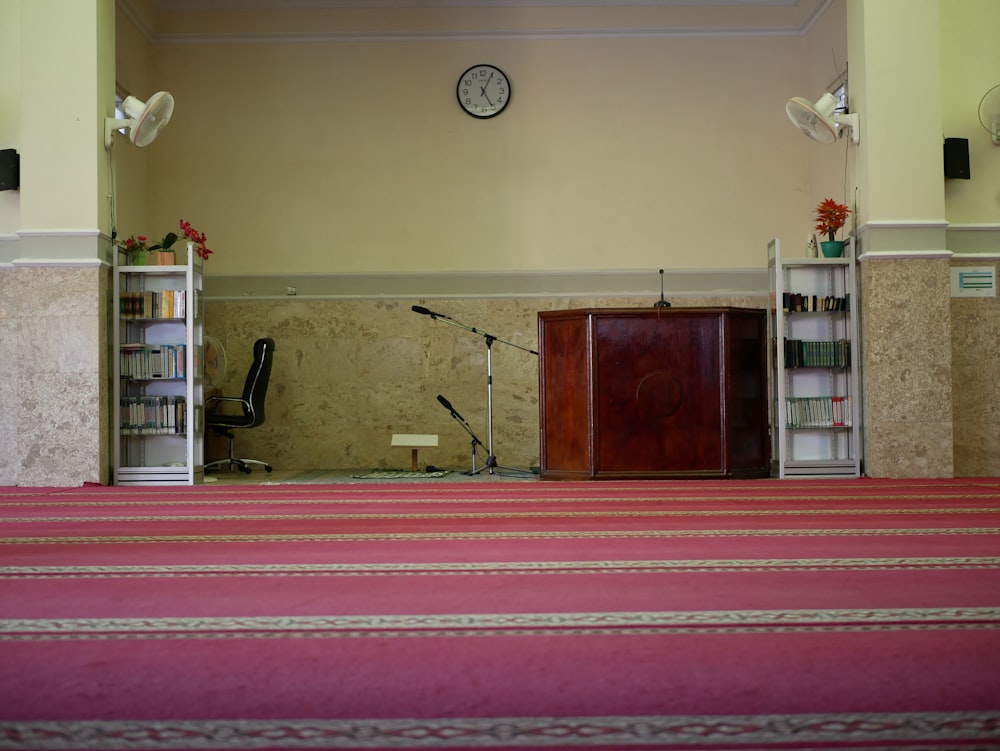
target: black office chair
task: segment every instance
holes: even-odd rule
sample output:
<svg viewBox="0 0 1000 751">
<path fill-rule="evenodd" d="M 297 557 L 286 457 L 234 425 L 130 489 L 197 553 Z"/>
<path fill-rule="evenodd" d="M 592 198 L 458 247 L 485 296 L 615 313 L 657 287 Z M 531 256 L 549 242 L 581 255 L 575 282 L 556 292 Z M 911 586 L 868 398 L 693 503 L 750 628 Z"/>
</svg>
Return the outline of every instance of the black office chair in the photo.
<svg viewBox="0 0 1000 751">
<path fill-rule="evenodd" d="M 265 418 L 265 399 L 270 376 L 275 345 L 272 338 L 261 338 L 254 343 L 254 358 L 245 381 L 242 397 L 209 397 L 206 401 L 206 427 L 218 434 L 227 438 L 229 447 L 228 458 L 207 463 L 204 468 L 207 471 L 221 468 L 224 464 L 231 470 L 234 466 L 246 473 L 251 473 L 250 464 L 262 465 L 268 473 L 272 471 L 272 466 L 265 462 L 253 459 L 235 457 L 233 428 L 254 428 L 262 424 Z M 225 403 L 238 403 L 241 407 L 241 414 L 223 414 Z"/>
</svg>

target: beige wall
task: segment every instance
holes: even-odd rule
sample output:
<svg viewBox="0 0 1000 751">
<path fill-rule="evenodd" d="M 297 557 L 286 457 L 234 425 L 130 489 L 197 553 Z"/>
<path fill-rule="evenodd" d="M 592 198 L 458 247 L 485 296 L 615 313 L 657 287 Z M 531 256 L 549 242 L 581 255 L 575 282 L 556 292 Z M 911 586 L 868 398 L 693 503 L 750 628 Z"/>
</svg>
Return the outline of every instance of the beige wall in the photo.
<svg viewBox="0 0 1000 751">
<path fill-rule="evenodd" d="M 891 128 L 877 127 L 860 150 L 842 141 L 825 148 L 793 134 L 782 110 L 788 95 L 818 98 L 847 64 L 847 2 L 834 2 L 799 36 L 612 35 L 534 39 L 532 28 L 606 30 L 706 19 L 609 18 L 597 12 L 489 8 L 445 18 L 398 14 L 393 34 L 413 37 L 346 42 L 346 35 L 384 28 L 385 18 L 359 11 L 350 15 L 298 13 L 280 21 L 261 15 L 242 16 L 238 24 L 206 14 L 157 18 L 164 33 L 151 60 L 156 87 L 173 90 L 179 103 L 174 122 L 151 154 L 151 212 L 160 233 L 183 216 L 208 232 L 217 253 L 208 265 L 207 289 L 221 301 L 209 305 L 209 328 L 237 352 L 248 350 L 254 336 L 280 332 L 294 354 L 294 368 L 276 401 L 280 425 L 245 439 L 298 466 L 326 465 L 311 452 L 332 450 L 337 462 L 384 465 L 387 426 L 441 423 L 433 397 L 440 373 L 418 366 L 427 350 L 463 346 L 450 331 L 425 341 L 406 304 L 440 287 L 476 323 L 500 324 L 572 302 L 568 299 L 514 296 L 489 303 L 491 272 L 533 277 L 521 286 L 542 286 L 538 275 L 568 273 L 581 292 L 594 280 L 586 271 L 637 273 L 665 265 L 669 293 L 710 291 L 712 271 L 762 270 L 764 243 L 774 234 L 794 243 L 811 230 L 812 207 L 828 195 L 858 207 L 863 221 L 871 214 L 870 198 L 844 192 L 858 181 L 878 192 L 880 220 L 940 214 L 942 195 L 938 157 L 914 162 L 909 154 L 925 152 L 940 139 L 926 129 L 894 139 Z M 475 122 L 457 110 L 452 84 L 471 56 L 503 66 L 514 83 L 514 102 L 496 121 Z M 366 409 L 353 397 L 316 410 L 303 394 L 325 393 L 345 372 L 341 346 L 357 364 Z M 513 405 L 517 425 L 537 428 L 533 363 L 513 378 L 525 400 Z M 479 380 L 474 356 L 453 362 L 457 398 L 474 406 Z M 865 29 L 876 34 L 875 46 L 854 45 L 857 55 L 879 54 L 879 24 L 892 24 L 896 9 L 865 8 Z M 879 472 L 950 470 L 951 462 L 902 464 L 880 455 Z M 894 169 L 880 162 L 898 157 L 916 176 L 893 188 Z M 914 22 L 936 26 L 935 0 L 923 0 Z M 463 32 L 517 28 L 525 34 L 495 34 L 487 39 L 461 39 Z M 316 300 L 279 300 L 284 287 L 309 288 Z M 877 92 L 879 101 L 906 100 L 912 78 L 897 90 Z M 722 283 L 712 301 L 731 305 L 741 294 Z M 412 380 L 400 380 L 394 369 L 402 362 L 417 366 Z M 534 462 L 535 441 L 528 439 L 517 464 Z M 352 277 L 365 285 L 359 299 L 346 301 Z M 951 58 L 945 23 L 941 47 L 930 59 Z M 649 298 L 623 295 L 604 303 L 640 304 Z M 854 69 L 862 100 L 869 95 L 863 70 Z M 396 404 L 401 388 L 414 391 L 402 413 Z M 208 35 L 199 41 L 186 35 L 197 21 Z M 884 373 L 888 395 L 897 388 L 891 369 Z M 471 277 L 478 297 L 461 296 Z M 401 286 L 415 299 L 394 297 Z M 635 13 L 677 13 L 663 8 Z"/>
<path fill-rule="evenodd" d="M 434 398 L 443 393 L 486 441 L 486 345 L 480 337 L 412 313 L 411 303 L 424 304 L 514 344 L 537 348 L 537 311 L 563 307 L 651 305 L 660 286 L 656 270 L 665 266 L 668 293 L 676 304 L 764 305 L 766 241 L 775 234 L 806 235 L 813 202 L 806 185 L 811 146 L 786 120 L 784 101 L 811 88 L 800 62 L 806 45 L 801 35 L 680 35 L 631 32 L 651 20 L 580 10 L 483 8 L 421 26 L 427 14 L 399 21 L 398 33 L 421 32 L 411 40 L 344 41 L 344 23 L 361 30 L 382 22 L 360 12 L 347 22 L 341 14 L 314 14 L 310 38 L 291 43 L 264 21 L 243 19 L 235 29 L 202 14 L 195 19 L 212 37 L 194 42 L 177 19 L 159 19 L 168 37 L 151 47 L 152 89 L 168 88 L 178 99 L 174 119 L 150 152 L 152 230 L 120 222 L 121 232 L 158 235 L 184 217 L 206 232 L 216 253 L 206 265 L 207 331 L 224 342 L 230 365 L 224 392 L 239 391 L 254 338 L 271 335 L 278 343 L 265 427 L 239 435 L 239 453 L 286 468 L 407 466 L 409 453 L 388 447 L 393 432 L 439 433 L 440 448 L 421 452 L 422 462 L 457 468 L 469 466 L 469 438 Z M 497 342 L 493 347 L 495 451 L 501 463 L 523 468 L 538 464 L 537 357 Z M 512 105 L 497 119 L 477 122 L 459 110 L 454 86 L 465 67 L 480 61 L 494 62 L 512 78 Z M 613 296 L 545 294 L 559 288 L 617 291 Z M 463 38 L 473 29 L 519 29 L 492 39 Z M 222 42 L 221 31 L 270 33 L 269 37 Z M 563 30 L 559 38 L 532 36 L 537 27 Z M 295 286 L 303 297 L 279 299 L 286 286 Z M 225 447 L 209 440 L 209 458 L 220 457 Z M 304 26 L 292 16 L 281 22 L 301 33 Z M 745 294 L 744 277 L 760 294 Z"/>
<path fill-rule="evenodd" d="M 765 242 L 774 235 L 800 235 L 810 221 L 805 168 L 810 145 L 795 133 L 782 110 L 787 97 L 808 88 L 802 67 L 803 39 L 798 35 L 716 36 L 647 35 L 619 19 L 593 18 L 579 9 L 547 9 L 564 26 L 593 26 L 598 30 L 585 37 L 500 33 L 487 40 L 439 33 L 405 40 L 345 41 L 327 14 L 317 14 L 312 36 L 293 43 L 271 29 L 268 37 L 210 35 L 203 41 L 168 34 L 152 56 L 154 87 L 170 89 L 178 101 L 175 117 L 151 153 L 154 229 L 141 228 L 155 236 L 185 217 L 207 233 L 215 250 L 209 274 L 445 271 L 765 268 Z M 482 60 L 498 64 L 513 81 L 513 102 L 499 118 L 479 122 L 460 112 L 454 86 L 465 67 Z M 516 29 L 528 8 L 467 9 L 458 28 Z"/>
<path fill-rule="evenodd" d="M 118 81 L 140 97 L 165 87 L 179 96 L 176 120 L 151 149 L 115 148 L 120 233 L 161 234 L 183 217 L 205 230 L 218 254 L 208 263 L 208 289 L 227 290 L 209 304 L 209 320 L 226 339 L 235 363 L 252 326 L 232 330 L 234 319 L 270 325 L 277 310 L 289 353 L 327 342 L 328 330 L 308 322 L 316 305 L 350 352 L 372 364 L 398 350 L 379 345 L 385 335 L 406 349 L 408 303 L 426 299 L 458 303 L 474 322 L 517 332 L 537 309 L 584 300 L 647 302 L 658 291 L 655 268 L 667 267 L 668 294 L 729 303 L 746 291 L 733 279 L 763 279 L 765 241 L 776 234 L 791 243 L 809 229 L 814 202 L 870 178 L 866 161 L 846 161 L 844 144 L 823 148 L 795 134 L 781 110 L 790 94 L 815 98 L 841 67 L 851 10 L 872 0 L 804 0 L 795 6 L 745 7 L 638 5 L 629 10 L 484 7 L 431 14 L 395 10 L 330 12 L 302 9 L 275 18 L 261 13 L 164 15 L 151 0 L 122 0 L 117 20 Z M 16 258 L 106 259 L 110 217 L 100 125 L 111 103 L 105 20 L 111 0 L 0 0 L 0 56 L 16 74 L 0 80 L 0 135 L 26 157 L 28 192 L 0 194 L 0 307 L 4 372 L 0 382 L 0 416 L 9 421 L 24 401 L 17 385 L 33 375 L 30 347 L 17 344 L 25 325 Z M 1000 8 L 991 0 L 919 0 L 921 19 L 940 8 L 941 135 L 970 137 L 974 180 L 944 185 L 948 248 L 963 255 L 959 262 L 996 262 L 999 151 L 978 128 L 973 112 L 999 64 L 992 38 Z M 951 301 L 956 454 L 964 450 L 958 435 L 982 436 L 981 446 L 996 444 L 995 396 L 973 369 L 996 370 L 990 348 L 993 301 Z M 496 121 L 476 122 L 457 111 L 453 85 L 464 66 L 487 58 L 505 68 L 514 81 L 515 103 Z M 51 123 L 24 135 L 60 87 L 92 89 L 98 104 L 80 103 L 80 123 L 66 121 L 65 143 L 78 143 L 62 171 L 50 157 Z M 75 363 L 85 380 L 74 393 L 82 412 L 106 414 L 106 346 Z M 475 353 L 460 351 L 449 384 L 463 403 L 474 404 L 480 383 Z M 43 11 L 55 18 L 63 6 L 85 16 L 56 56 L 26 69 L 67 25 L 39 25 Z M 312 404 L 345 360 L 332 349 L 333 359 L 280 404 Z M 382 462 L 383 428 L 398 421 L 383 404 L 362 453 L 352 455 L 359 465 Z M 956 473 L 1000 474 L 999 451 L 985 449 L 969 460 L 955 456 Z M 420 364 L 415 401 L 434 407 L 441 367 Z M 65 295 L 66 275 L 56 267 L 36 276 L 36 263 L 21 265 L 52 299 Z M 4 430 L 0 453 L 22 466 L 28 452 L 15 425 Z M 77 427 L 77 445 L 91 446 L 84 461 L 102 463 L 105 439 L 91 427 Z M 56 304 L 48 338 L 65 334 L 73 308 Z M 277 300 L 288 282 L 317 287 L 312 299 Z M 82 267 L 79 279 L 104 308 L 107 287 Z M 895 2 L 892 35 L 905 28 L 911 4 Z M 865 84 L 865 55 L 854 46 L 851 78 Z M 420 351 L 453 345 L 454 332 L 440 341 L 417 340 Z M 886 95 L 861 112 L 864 122 L 893 97 Z M 598 295 L 602 279 L 614 281 L 614 298 Z M 73 462 L 76 480 L 101 474 Z M 905 196 L 910 186 L 888 184 L 886 195 Z M 255 440 L 274 441 L 273 422 Z M 69 174 L 79 178 L 72 195 L 65 192 Z M 353 283 L 364 285 L 365 293 L 350 301 Z M 808 33 L 775 33 L 808 23 Z M 36 233 L 42 220 L 60 232 Z M 754 26 L 759 35 L 726 31 Z M 40 198 L 52 190 L 52 212 Z M 17 466 L 1 480 L 19 479 Z M 42 432 L 38 444 L 57 445 Z M 938 152 L 937 135 L 924 145 Z"/>
<path fill-rule="evenodd" d="M 20 0 L 0 0 L 0 66 L 5 73 L 0 78 L 0 148 L 13 148 L 21 150 L 20 129 L 20 107 L 15 104 L 20 101 Z M 15 241 L 14 231 L 19 227 L 19 197 L 16 191 L 0 191 L 0 243 Z"/>
<path fill-rule="evenodd" d="M 987 41 L 990 29 L 1000 28 L 1000 4 L 987 0 L 942 0 L 941 29 L 943 55 L 942 76 L 943 136 L 969 139 L 971 179 L 945 181 L 945 207 L 950 224 L 949 248 L 955 252 L 954 266 L 991 266 L 1000 273 L 1000 147 L 993 144 L 978 118 L 979 101 L 990 88 L 1000 84 L 1000 47 Z M 1000 392 L 995 374 L 1000 370 L 1000 300 L 993 298 L 955 298 L 951 301 L 954 424 L 954 462 L 956 475 L 1000 475 Z"/>
<path fill-rule="evenodd" d="M 942 72 L 943 136 L 969 139 L 971 180 L 949 180 L 945 184 L 946 208 L 949 222 L 958 225 L 1000 222 L 1000 147 L 993 144 L 978 118 L 979 103 L 989 89 L 1000 84 L 1000 46 L 988 42 L 989 30 L 1000 28 L 1000 4 L 991 0 L 941 0 Z M 994 252 L 1000 251 L 999 243 L 992 248 Z"/>
</svg>

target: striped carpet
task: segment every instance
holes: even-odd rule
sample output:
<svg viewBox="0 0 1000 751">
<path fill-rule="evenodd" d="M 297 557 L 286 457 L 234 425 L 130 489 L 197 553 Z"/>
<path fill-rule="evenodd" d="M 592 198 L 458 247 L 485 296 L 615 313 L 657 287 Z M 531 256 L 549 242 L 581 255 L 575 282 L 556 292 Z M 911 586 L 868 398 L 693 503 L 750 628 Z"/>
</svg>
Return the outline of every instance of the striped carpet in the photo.
<svg viewBox="0 0 1000 751">
<path fill-rule="evenodd" d="M 0 489 L 0 749 L 275 749 L 318 748 L 401 749 L 1000 749 L 1000 479 L 906 480 L 524 483 L 454 482 L 164 488 Z"/>
</svg>

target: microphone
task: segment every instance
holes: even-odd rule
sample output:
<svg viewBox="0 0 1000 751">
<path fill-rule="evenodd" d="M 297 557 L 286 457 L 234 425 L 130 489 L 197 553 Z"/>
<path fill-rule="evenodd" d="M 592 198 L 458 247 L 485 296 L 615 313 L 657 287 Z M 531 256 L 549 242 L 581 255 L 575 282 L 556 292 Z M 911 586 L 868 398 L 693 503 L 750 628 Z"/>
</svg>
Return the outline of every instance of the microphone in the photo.
<svg viewBox="0 0 1000 751">
<path fill-rule="evenodd" d="M 457 412 L 449 401 L 442 395 L 438 395 L 437 399 L 445 408 L 449 410 L 451 414 L 464 422 L 464 418 Z"/>
<path fill-rule="evenodd" d="M 427 315 L 433 318 L 441 318 L 451 320 L 450 317 L 442 314 L 436 313 L 423 306 L 414 305 L 410 307 L 412 311 L 420 314 Z"/>
<path fill-rule="evenodd" d="M 666 301 L 664 295 L 664 270 L 660 268 L 659 272 L 661 285 L 661 299 L 654 304 L 654 308 L 667 308 L 671 307 L 670 302 Z"/>
</svg>

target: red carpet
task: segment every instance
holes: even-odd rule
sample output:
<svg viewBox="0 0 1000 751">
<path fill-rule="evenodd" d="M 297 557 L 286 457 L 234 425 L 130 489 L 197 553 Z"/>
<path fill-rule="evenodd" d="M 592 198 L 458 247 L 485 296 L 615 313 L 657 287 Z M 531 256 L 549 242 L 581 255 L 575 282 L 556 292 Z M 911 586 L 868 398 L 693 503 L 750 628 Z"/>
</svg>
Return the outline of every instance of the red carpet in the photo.
<svg viewBox="0 0 1000 751">
<path fill-rule="evenodd" d="M 161 488 L 0 489 L 0 749 L 462 748 L 700 749 L 1000 749 L 1000 480 L 504 483 L 481 480 L 430 484 Z"/>
</svg>

